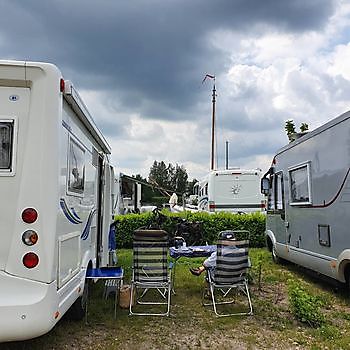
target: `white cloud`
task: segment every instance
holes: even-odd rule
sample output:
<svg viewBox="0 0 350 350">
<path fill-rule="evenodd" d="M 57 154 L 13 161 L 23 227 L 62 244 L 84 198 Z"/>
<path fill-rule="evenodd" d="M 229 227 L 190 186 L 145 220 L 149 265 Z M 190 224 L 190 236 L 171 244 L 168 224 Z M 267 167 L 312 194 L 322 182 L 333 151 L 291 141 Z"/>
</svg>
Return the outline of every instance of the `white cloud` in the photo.
<svg viewBox="0 0 350 350">
<path fill-rule="evenodd" d="M 223 167 L 224 144 L 227 139 L 230 143 L 230 164 L 244 168 L 261 168 L 265 171 L 269 167 L 274 153 L 288 141 L 284 129 L 284 124 L 287 119 L 294 119 L 297 128 L 302 122 L 308 123 L 312 129 L 345 111 L 348 107 L 350 96 L 350 45 L 348 36 L 350 29 L 350 4 L 339 0 L 336 12 L 320 30 L 288 31 L 284 28 L 257 26 L 248 31 L 242 30 L 238 27 L 231 30 L 218 28 L 213 31 L 208 31 L 202 43 L 210 47 L 227 65 L 218 69 L 217 78 L 217 149 L 219 166 Z M 180 109 L 161 119 L 161 115 L 169 111 L 159 106 L 157 119 L 144 118 L 141 108 L 132 114 L 122 109 L 123 104 L 111 93 L 106 101 L 100 93 L 92 92 L 84 92 L 84 97 L 105 126 L 111 125 L 124 131 L 110 137 L 114 162 L 122 165 L 120 169 L 129 174 L 140 173 L 146 177 L 154 160 L 183 164 L 188 170 L 190 177 L 200 178 L 208 171 L 210 158 L 210 139 L 211 97 L 209 88 L 194 100 L 190 113 L 193 121 L 183 119 L 180 99 L 178 103 Z M 219 67 L 208 58 L 208 73 L 213 73 L 213 67 Z M 181 117 L 182 121 L 168 121 L 172 118 Z M 152 108 L 157 105 L 157 101 L 151 100 Z"/>
<path fill-rule="evenodd" d="M 327 71 L 330 74 L 334 76 L 336 75 L 340 75 L 344 78 L 348 80 L 350 80 L 350 42 L 346 45 L 339 45 L 335 47 L 335 49 L 330 58 L 330 63 L 329 67 Z"/>
</svg>

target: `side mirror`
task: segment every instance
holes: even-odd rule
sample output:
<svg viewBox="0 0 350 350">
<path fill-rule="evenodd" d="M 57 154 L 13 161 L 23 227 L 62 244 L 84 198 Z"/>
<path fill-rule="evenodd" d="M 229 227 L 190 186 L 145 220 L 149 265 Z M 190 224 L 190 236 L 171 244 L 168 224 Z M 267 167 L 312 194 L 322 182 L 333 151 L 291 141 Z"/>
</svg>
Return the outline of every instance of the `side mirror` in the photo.
<svg viewBox="0 0 350 350">
<path fill-rule="evenodd" d="M 264 177 L 261 180 L 261 193 L 265 195 L 268 195 L 270 190 L 270 182 L 268 178 Z"/>
</svg>

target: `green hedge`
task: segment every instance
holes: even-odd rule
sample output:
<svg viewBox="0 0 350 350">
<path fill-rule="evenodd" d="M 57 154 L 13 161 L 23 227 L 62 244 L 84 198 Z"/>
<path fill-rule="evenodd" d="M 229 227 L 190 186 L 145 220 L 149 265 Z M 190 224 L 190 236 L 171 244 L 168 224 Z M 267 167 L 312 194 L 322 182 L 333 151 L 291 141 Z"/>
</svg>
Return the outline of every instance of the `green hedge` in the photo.
<svg viewBox="0 0 350 350">
<path fill-rule="evenodd" d="M 175 233 L 176 220 L 170 219 L 173 217 L 180 217 L 192 222 L 200 220 L 203 224 L 203 240 L 209 244 L 215 243 L 219 232 L 225 230 L 248 230 L 250 233 L 250 247 L 261 247 L 265 246 L 265 215 L 257 213 L 241 215 L 229 213 L 219 213 L 211 214 L 204 212 L 199 212 L 193 213 L 189 212 L 177 213 L 170 213 L 166 211 L 161 211 L 165 217 L 161 227 L 169 233 Z M 117 248 L 132 248 L 132 232 L 140 227 L 146 227 L 152 223 L 154 219 L 154 214 L 150 213 L 134 214 L 120 215 L 115 217 L 116 229 Z"/>
</svg>

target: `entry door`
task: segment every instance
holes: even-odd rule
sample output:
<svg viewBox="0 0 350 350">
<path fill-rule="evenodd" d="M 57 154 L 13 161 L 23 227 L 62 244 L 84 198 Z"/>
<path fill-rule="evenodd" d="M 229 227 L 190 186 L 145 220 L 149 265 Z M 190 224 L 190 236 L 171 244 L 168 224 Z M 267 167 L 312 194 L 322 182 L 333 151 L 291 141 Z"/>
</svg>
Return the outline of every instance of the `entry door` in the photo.
<svg viewBox="0 0 350 350">
<path fill-rule="evenodd" d="M 98 157 L 97 186 L 98 191 L 97 196 L 97 230 L 96 253 L 96 266 L 100 268 L 102 258 L 103 248 L 103 216 L 104 194 L 104 173 L 103 162 L 103 158 L 99 153 Z"/>
<path fill-rule="evenodd" d="M 286 218 L 285 205 L 285 195 L 284 187 L 283 172 L 277 172 L 271 177 L 272 183 L 272 191 L 271 195 L 269 199 L 269 209 L 267 219 L 268 220 L 267 225 L 273 232 L 276 238 L 277 244 L 288 244 L 287 241 L 288 240 L 286 227 L 285 222 Z"/>
</svg>

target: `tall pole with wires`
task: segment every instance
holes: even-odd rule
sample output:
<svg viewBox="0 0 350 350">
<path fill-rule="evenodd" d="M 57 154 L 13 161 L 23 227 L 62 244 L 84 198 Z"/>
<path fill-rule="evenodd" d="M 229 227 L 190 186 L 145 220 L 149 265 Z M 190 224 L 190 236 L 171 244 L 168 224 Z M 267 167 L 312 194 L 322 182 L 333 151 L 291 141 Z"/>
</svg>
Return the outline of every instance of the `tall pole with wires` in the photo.
<svg viewBox="0 0 350 350">
<path fill-rule="evenodd" d="M 212 99 L 212 119 L 211 138 L 211 165 L 210 170 L 214 170 L 215 166 L 215 114 L 216 94 L 215 77 L 214 75 L 206 74 L 202 82 L 202 85 L 208 77 L 209 78 L 213 80 Z"/>
</svg>

